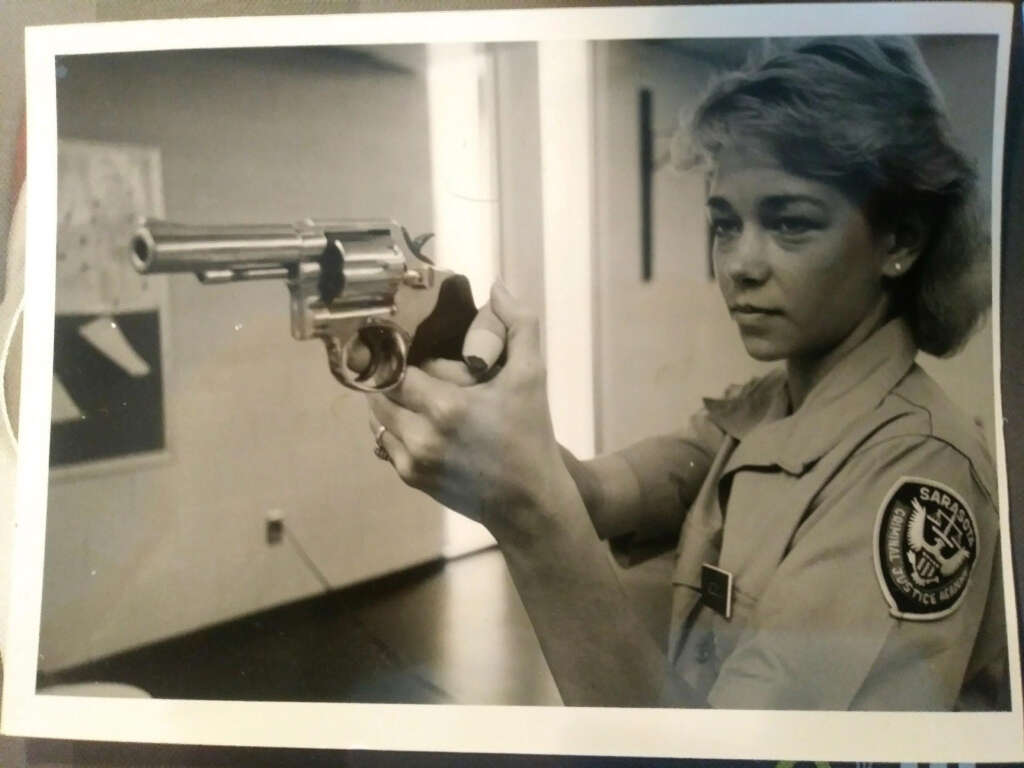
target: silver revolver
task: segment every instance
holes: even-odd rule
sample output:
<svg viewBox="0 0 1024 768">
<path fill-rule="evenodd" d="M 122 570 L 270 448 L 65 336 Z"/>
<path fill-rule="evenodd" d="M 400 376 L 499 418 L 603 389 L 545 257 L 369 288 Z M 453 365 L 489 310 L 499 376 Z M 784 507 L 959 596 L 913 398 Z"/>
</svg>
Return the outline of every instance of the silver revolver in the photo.
<svg viewBox="0 0 1024 768">
<path fill-rule="evenodd" d="M 285 281 L 290 294 L 291 335 L 297 340 L 319 338 L 325 343 L 330 371 L 343 385 L 359 391 L 385 391 L 400 384 L 409 365 L 418 365 L 431 358 L 461 359 L 463 338 L 476 313 L 469 282 L 464 276 L 437 268 L 421 251 L 430 234 L 413 239 L 394 220 L 306 220 L 290 225 L 193 225 L 146 219 L 132 239 L 132 264 L 141 274 L 191 272 L 204 284 L 271 279 Z"/>
</svg>

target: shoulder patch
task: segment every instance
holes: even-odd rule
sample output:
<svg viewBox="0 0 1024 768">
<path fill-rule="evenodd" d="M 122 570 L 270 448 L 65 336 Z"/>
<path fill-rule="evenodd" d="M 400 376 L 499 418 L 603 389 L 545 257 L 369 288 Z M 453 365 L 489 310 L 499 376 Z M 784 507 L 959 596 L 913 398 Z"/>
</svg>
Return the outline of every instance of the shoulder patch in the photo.
<svg viewBox="0 0 1024 768">
<path fill-rule="evenodd" d="M 966 590 L 978 552 L 977 527 L 973 513 L 959 495 L 950 488 L 932 480 L 904 477 L 895 484 L 882 503 L 875 525 L 874 561 L 880 587 L 894 617 L 915 620 L 931 620 L 944 617 L 956 610 Z"/>
</svg>

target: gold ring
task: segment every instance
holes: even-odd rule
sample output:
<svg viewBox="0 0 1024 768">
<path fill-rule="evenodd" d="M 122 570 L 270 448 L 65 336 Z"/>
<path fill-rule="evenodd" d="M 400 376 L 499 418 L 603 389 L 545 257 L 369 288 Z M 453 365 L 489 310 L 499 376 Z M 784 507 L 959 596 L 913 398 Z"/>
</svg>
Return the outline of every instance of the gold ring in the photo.
<svg viewBox="0 0 1024 768">
<path fill-rule="evenodd" d="M 386 461 L 390 461 L 390 455 L 387 450 L 383 445 L 381 441 L 384 434 L 388 429 L 382 425 L 376 430 L 374 438 L 376 445 L 374 451 L 374 455 L 379 459 Z"/>
</svg>

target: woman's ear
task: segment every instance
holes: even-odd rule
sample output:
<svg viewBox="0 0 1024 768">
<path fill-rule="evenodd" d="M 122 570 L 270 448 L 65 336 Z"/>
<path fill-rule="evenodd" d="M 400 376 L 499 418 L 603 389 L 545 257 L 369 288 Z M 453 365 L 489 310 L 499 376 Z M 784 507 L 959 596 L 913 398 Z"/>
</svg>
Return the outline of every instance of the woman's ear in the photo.
<svg viewBox="0 0 1024 768">
<path fill-rule="evenodd" d="M 902 223 L 899 229 L 886 235 L 886 250 L 882 266 L 883 275 L 890 278 L 897 278 L 908 273 L 915 263 L 923 250 L 928 233 L 928 229 L 920 217 L 912 216 Z"/>
</svg>

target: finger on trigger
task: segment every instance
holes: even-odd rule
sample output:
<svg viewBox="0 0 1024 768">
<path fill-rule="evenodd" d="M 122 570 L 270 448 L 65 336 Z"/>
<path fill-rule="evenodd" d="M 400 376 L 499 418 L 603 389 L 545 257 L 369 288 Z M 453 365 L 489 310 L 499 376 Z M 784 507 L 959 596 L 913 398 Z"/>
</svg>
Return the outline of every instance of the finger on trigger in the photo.
<svg viewBox="0 0 1024 768">
<path fill-rule="evenodd" d="M 490 369 L 500 357 L 506 343 L 506 326 L 493 310 L 489 301 L 478 312 L 467 332 L 463 345 L 463 357 L 470 372 L 479 377 Z"/>
<path fill-rule="evenodd" d="M 372 353 L 369 347 L 360 339 L 356 336 L 349 344 L 346 354 L 346 363 L 349 369 L 358 374 L 363 374 L 371 367 L 372 361 Z"/>
</svg>

